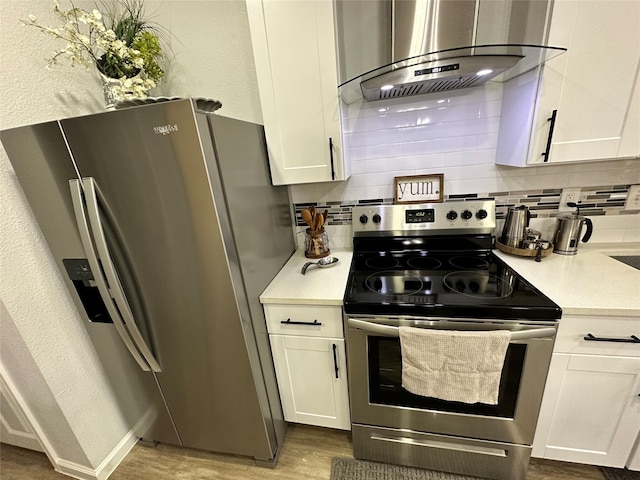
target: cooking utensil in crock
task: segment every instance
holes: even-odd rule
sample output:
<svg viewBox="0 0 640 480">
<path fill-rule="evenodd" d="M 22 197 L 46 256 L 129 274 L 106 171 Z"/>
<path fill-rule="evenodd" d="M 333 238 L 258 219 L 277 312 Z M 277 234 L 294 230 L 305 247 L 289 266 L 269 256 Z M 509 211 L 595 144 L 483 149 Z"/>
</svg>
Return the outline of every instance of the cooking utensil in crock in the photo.
<svg viewBox="0 0 640 480">
<path fill-rule="evenodd" d="M 324 268 L 325 267 L 329 267 L 334 265 L 339 262 L 339 258 L 329 256 L 322 258 L 317 262 L 307 262 L 302 268 L 301 273 L 304 275 L 309 267 L 313 265 Z"/>
<path fill-rule="evenodd" d="M 304 208 L 301 212 L 301 216 L 304 222 L 305 221 L 309 226 L 309 227 L 313 228 L 312 216 L 310 211 Z"/>
</svg>

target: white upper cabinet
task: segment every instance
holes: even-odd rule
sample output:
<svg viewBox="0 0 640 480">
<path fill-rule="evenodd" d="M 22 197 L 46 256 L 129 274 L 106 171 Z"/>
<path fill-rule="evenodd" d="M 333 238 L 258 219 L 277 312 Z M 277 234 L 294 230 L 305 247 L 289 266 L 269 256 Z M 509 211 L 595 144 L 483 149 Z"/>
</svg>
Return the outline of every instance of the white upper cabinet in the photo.
<svg viewBox="0 0 640 480">
<path fill-rule="evenodd" d="M 540 78 L 532 72 L 505 83 L 501 125 L 496 160 L 498 164 L 518 166 L 548 162 L 563 162 L 634 157 L 640 155 L 640 37 L 637 29 L 640 24 L 640 1 L 624 1 L 556 0 L 553 5 L 548 41 L 549 45 L 569 48 L 567 52 L 547 62 L 542 69 Z"/>
<path fill-rule="evenodd" d="M 270 160 L 273 185 L 292 184 L 344 180 L 347 176 L 344 169 L 339 105 L 336 42 L 335 37 L 333 2 L 329 0 L 247 0 L 247 5 L 263 118 Z"/>
</svg>

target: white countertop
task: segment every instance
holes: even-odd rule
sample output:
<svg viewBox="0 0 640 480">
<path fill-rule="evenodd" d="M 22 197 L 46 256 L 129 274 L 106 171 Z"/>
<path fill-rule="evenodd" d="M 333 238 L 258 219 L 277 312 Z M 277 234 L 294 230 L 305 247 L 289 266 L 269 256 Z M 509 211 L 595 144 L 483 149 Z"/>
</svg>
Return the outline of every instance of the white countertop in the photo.
<svg viewBox="0 0 640 480">
<path fill-rule="evenodd" d="M 309 259 L 304 256 L 304 250 L 297 250 L 261 295 L 260 299 L 261 303 L 324 305 L 342 305 L 347 280 L 353 253 L 349 250 L 341 249 L 331 249 L 331 256 L 340 260 L 333 266 L 321 268 L 313 266 L 309 267 L 305 275 L 300 272 L 305 263 L 319 261 L 316 259 Z"/>
<path fill-rule="evenodd" d="M 640 271 L 608 256 L 611 255 L 640 255 L 640 243 L 590 244 L 581 244 L 576 255 L 566 256 L 553 253 L 536 263 L 532 257 L 519 257 L 494 250 L 495 254 L 512 267 L 529 282 L 561 307 L 564 315 L 585 315 L 640 316 Z M 347 280 L 353 252 L 345 249 L 333 249 L 331 255 L 341 260 L 335 266 L 322 268 L 310 267 L 305 276 L 300 273 L 305 262 L 314 262 L 318 260 L 305 258 L 303 250 L 298 250 L 284 266 L 260 297 L 261 303 L 322 305 L 342 305 Z"/>
<path fill-rule="evenodd" d="M 495 254 L 502 259 L 528 281 L 562 308 L 563 315 L 599 315 L 606 314 L 614 316 L 640 316 L 640 271 L 608 256 L 609 255 L 640 255 L 640 243 L 593 244 L 580 244 L 577 255 L 566 256 L 553 253 L 536 263 L 532 257 L 519 257 L 494 250 Z"/>
</svg>

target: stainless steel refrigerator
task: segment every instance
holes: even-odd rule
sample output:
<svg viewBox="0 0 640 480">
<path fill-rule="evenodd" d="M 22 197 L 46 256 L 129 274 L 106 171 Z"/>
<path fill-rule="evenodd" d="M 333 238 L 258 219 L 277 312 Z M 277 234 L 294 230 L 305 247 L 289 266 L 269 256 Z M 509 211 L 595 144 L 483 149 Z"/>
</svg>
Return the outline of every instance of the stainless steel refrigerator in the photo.
<svg viewBox="0 0 640 480">
<path fill-rule="evenodd" d="M 183 99 L 5 130 L 0 137 L 22 187 L 85 324 L 133 432 L 146 440 L 254 457 L 258 463 L 274 464 L 286 430 L 281 410 L 264 317 L 258 297 L 295 250 L 288 188 L 271 186 L 263 126 L 201 111 L 194 99 Z M 34 322 L 47 322 L 47 312 L 43 312 Z"/>
</svg>

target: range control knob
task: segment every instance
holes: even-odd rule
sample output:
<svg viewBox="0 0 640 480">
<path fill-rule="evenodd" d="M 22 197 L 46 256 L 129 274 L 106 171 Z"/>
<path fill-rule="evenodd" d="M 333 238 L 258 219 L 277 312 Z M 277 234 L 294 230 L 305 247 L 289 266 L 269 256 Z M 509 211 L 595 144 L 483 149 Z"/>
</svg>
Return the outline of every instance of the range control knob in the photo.
<svg viewBox="0 0 640 480">
<path fill-rule="evenodd" d="M 360 223 L 365 224 L 368 222 L 368 218 L 367 215 L 363 214 L 362 214 L 359 219 Z"/>
<path fill-rule="evenodd" d="M 464 210 L 461 214 L 462 219 L 467 220 L 469 220 L 473 216 L 472 212 L 468 210 Z"/>
<path fill-rule="evenodd" d="M 457 212 L 456 212 L 452 210 L 446 214 L 446 218 L 451 221 L 455 220 L 458 216 Z"/>
<path fill-rule="evenodd" d="M 481 220 L 487 218 L 488 214 L 486 210 L 482 209 L 481 209 L 476 213 L 476 217 Z"/>
<path fill-rule="evenodd" d="M 381 221 L 381 216 L 377 213 L 373 215 L 372 220 L 375 224 L 379 224 Z"/>
</svg>

